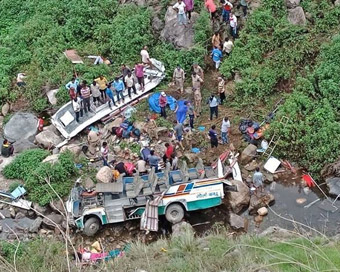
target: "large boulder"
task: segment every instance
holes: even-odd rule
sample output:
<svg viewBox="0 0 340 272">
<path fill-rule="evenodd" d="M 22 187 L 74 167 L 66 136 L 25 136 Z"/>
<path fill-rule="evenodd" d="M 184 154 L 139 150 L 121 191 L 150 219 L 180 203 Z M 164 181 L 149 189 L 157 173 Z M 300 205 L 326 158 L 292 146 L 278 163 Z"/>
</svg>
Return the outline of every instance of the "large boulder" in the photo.
<svg viewBox="0 0 340 272">
<path fill-rule="evenodd" d="M 227 192 L 227 198 L 231 209 L 234 213 L 238 213 L 242 211 L 244 209 L 248 207 L 250 200 L 250 196 L 249 189 L 247 185 L 241 181 L 236 180 L 232 180 L 231 182 L 233 186 L 236 186 L 237 190 L 236 192 Z"/>
<path fill-rule="evenodd" d="M 257 194 L 253 194 L 250 199 L 249 209 L 249 214 L 256 214 L 257 212 L 260 208 L 269 206 L 270 204 L 274 202 L 275 198 L 274 195 L 273 195 L 269 193 L 262 193 L 264 194 L 259 193 Z"/>
<path fill-rule="evenodd" d="M 33 114 L 29 113 L 20 112 L 13 115 L 13 116 L 7 123 L 4 127 L 4 137 L 10 141 L 13 142 L 24 139 L 29 139 L 27 140 L 33 141 L 35 136 L 37 132 L 37 128 L 38 120 Z"/>
<path fill-rule="evenodd" d="M 59 89 L 55 89 L 53 90 L 49 90 L 46 94 L 50 103 L 53 105 L 56 105 L 57 104 L 57 100 L 56 95 Z"/>
<path fill-rule="evenodd" d="M 326 183 L 329 189 L 329 194 L 334 196 L 338 196 L 340 193 L 340 177 L 331 177 L 326 179 Z"/>
<path fill-rule="evenodd" d="M 107 166 L 104 166 L 97 172 L 96 177 L 97 181 L 100 182 L 105 183 L 109 183 L 111 182 L 113 178 L 113 174 L 111 168 Z"/>
<path fill-rule="evenodd" d="M 184 221 L 182 221 L 173 225 L 172 226 L 172 238 L 177 237 L 179 237 L 187 235 L 194 235 L 194 230 L 192 226 L 188 223 Z"/>
<path fill-rule="evenodd" d="M 340 0 L 336 0 L 334 3 L 335 6 L 340 6 Z"/>
<path fill-rule="evenodd" d="M 40 133 L 36 135 L 35 139 L 37 143 L 41 145 L 45 148 L 49 148 L 57 146 L 58 144 L 62 142 L 62 138 L 56 134 L 51 130 L 45 130 Z"/>
<path fill-rule="evenodd" d="M 192 13 L 192 19 L 191 17 L 192 22 L 191 24 L 187 24 L 186 27 L 178 24 L 177 17 L 177 13 L 172 7 L 168 7 L 165 17 L 165 25 L 161 33 L 161 38 L 166 41 L 171 43 L 177 48 L 183 48 L 188 49 L 194 45 L 194 31 L 193 26 L 196 21 L 199 15 L 195 12 Z"/>
<path fill-rule="evenodd" d="M 291 9 L 288 10 L 288 20 L 291 24 L 296 25 L 305 25 L 306 23 L 306 19 L 305 14 L 302 7 L 298 6 L 300 7 L 298 7 Z"/>
<path fill-rule="evenodd" d="M 228 221 L 232 229 L 240 231 L 238 230 L 245 231 L 247 228 L 247 219 L 234 213 L 230 213 L 229 216 Z"/>
<path fill-rule="evenodd" d="M 80 145 L 78 144 L 69 144 L 64 146 L 60 149 L 60 153 L 64 152 L 69 151 L 75 155 L 77 157 L 79 156 L 82 150 Z"/>
<path fill-rule="evenodd" d="M 14 153 L 20 153 L 28 149 L 33 149 L 38 147 L 32 142 L 27 139 L 23 139 L 16 141 L 13 145 L 14 149 Z"/>
<path fill-rule="evenodd" d="M 257 147 L 255 145 L 251 144 L 249 144 L 243 151 L 241 154 L 240 161 L 241 164 L 246 164 L 253 160 L 256 155 L 256 153 Z"/>
<path fill-rule="evenodd" d="M 298 7 L 300 4 L 300 0 L 285 0 L 285 4 L 288 9 L 290 9 Z"/>
<path fill-rule="evenodd" d="M 54 213 L 52 213 L 48 215 L 43 219 L 43 223 L 47 226 L 51 227 L 55 227 L 56 224 L 59 225 L 62 223 L 64 217 L 62 215 Z"/>
</svg>

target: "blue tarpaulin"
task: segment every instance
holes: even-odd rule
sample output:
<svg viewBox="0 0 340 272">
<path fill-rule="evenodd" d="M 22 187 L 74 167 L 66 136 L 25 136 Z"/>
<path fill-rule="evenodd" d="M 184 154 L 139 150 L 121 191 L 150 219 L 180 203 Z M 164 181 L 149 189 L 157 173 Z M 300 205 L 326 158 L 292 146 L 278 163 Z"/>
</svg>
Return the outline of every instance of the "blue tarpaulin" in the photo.
<svg viewBox="0 0 340 272">
<path fill-rule="evenodd" d="M 161 111 L 159 104 L 159 99 L 160 93 L 156 93 L 152 95 L 151 95 L 148 100 L 149 104 L 150 110 L 157 113 L 160 113 Z M 171 110 L 175 110 L 176 106 L 176 99 L 171 96 L 167 96 L 167 98 L 168 104 Z"/>
<path fill-rule="evenodd" d="M 177 102 L 178 108 L 176 114 L 176 118 L 179 123 L 183 123 L 185 121 L 188 109 L 188 107 L 184 104 L 185 102 L 184 100 L 180 100 L 178 101 Z"/>
</svg>

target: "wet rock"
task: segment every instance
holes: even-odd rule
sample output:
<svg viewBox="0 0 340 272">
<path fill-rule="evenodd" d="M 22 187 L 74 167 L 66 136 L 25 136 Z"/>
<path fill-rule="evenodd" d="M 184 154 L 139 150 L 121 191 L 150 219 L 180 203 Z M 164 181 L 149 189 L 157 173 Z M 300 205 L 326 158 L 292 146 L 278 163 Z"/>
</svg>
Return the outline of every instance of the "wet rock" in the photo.
<svg viewBox="0 0 340 272">
<path fill-rule="evenodd" d="M 14 149 L 14 153 L 20 153 L 28 149 L 33 149 L 38 147 L 32 142 L 27 139 L 20 139 L 22 140 L 16 141 L 13 145 Z"/>
<path fill-rule="evenodd" d="M 257 147 L 255 145 L 251 144 L 249 144 L 243 151 L 241 154 L 240 161 L 241 164 L 246 164 L 253 160 L 256 155 L 256 153 Z"/>
<path fill-rule="evenodd" d="M 40 206 L 39 204 L 34 203 L 33 205 L 33 209 L 37 211 L 38 213 L 45 214 L 47 211 L 47 207 Z"/>
<path fill-rule="evenodd" d="M 63 146 L 60 150 L 61 153 L 66 151 L 70 151 L 71 152 L 77 157 L 79 156 L 82 150 L 81 149 L 80 145 L 76 144 L 71 144 Z"/>
<path fill-rule="evenodd" d="M 285 4 L 288 9 L 290 9 L 298 7 L 300 4 L 300 0 L 285 0 Z"/>
<path fill-rule="evenodd" d="M 107 183 L 111 182 L 113 178 L 113 174 L 111 170 L 112 169 L 107 166 L 105 166 L 101 168 L 96 175 L 96 178 L 98 182 Z"/>
<path fill-rule="evenodd" d="M 238 213 L 244 209 L 244 208 L 248 207 L 250 199 L 249 188 L 247 185 L 240 181 L 236 180 L 231 180 L 232 185 L 233 185 L 237 187 L 237 192 L 227 192 L 227 197 L 229 204 L 229 205 L 234 213 Z"/>
<path fill-rule="evenodd" d="M 340 193 L 340 177 L 331 177 L 326 179 L 326 183 L 329 189 L 329 194 L 334 196 L 338 196 Z"/>
<path fill-rule="evenodd" d="M 245 231 L 247 228 L 247 220 L 243 217 L 233 213 L 230 213 L 229 216 L 228 221 L 232 229 L 233 228 L 235 230 L 241 231 L 239 230 Z"/>
<path fill-rule="evenodd" d="M 15 114 L 14 114 L 12 118 L 7 122 L 4 128 L 4 137 L 10 141 L 13 142 L 24 139 L 29 139 L 27 140 L 33 141 L 35 135 L 37 131 L 37 128 L 38 120 L 33 114 L 29 113 L 20 112 Z"/>
<path fill-rule="evenodd" d="M 262 193 L 264 194 L 259 193 L 258 195 L 254 194 L 252 195 L 250 199 L 249 210 L 249 214 L 255 214 L 259 208 L 265 207 L 271 204 L 275 199 L 275 198 L 272 194 L 268 193 Z"/>
<path fill-rule="evenodd" d="M 176 224 L 172 225 L 172 238 L 179 237 L 186 235 L 194 235 L 194 230 L 192 226 L 188 223 L 184 221 L 183 221 Z"/>
<path fill-rule="evenodd" d="M 29 228 L 29 232 L 32 233 L 37 233 L 42 224 L 43 220 L 41 217 L 37 217 L 33 222 Z"/>
<path fill-rule="evenodd" d="M 56 134 L 51 130 L 45 130 L 36 135 L 35 138 L 36 142 L 41 145 L 45 148 L 51 148 L 56 146 L 60 143 L 62 142 L 62 138 Z"/>
<path fill-rule="evenodd" d="M 298 6 L 300 7 L 298 7 L 291 9 L 288 10 L 288 20 L 291 24 L 296 25 L 305 25 L 306 23 L 306 18 L 302 7 Z"/>
<path fill-rule="evenodd" d="M 268 209 L 265 207 L 263 207 L 257 210 L 258 215 L 263 216 L 267 215 L 268 213 Z"/>
<path fill-rule="evenodd" d="M 7 102 L 2 106 L 1 111 L 2 115 L 5 116 L 9 113 L 10 109 L 10 104 Z"/>
<path fill-rule="evenodd" d="M 165 25 L 161 33 L 161 38 L 166 41 L 171 43 L 177 48 L 185 48 L 187 49 L 193 46 L 194 42 L 194 31 L 193 26 L 196 21 L 199 15 L 195 12 L 192 13 L 192 23 L 187 25 L 187 27 L 178 24 L 177 17 L 177 13 L 172 7 L 168 7 L 165 17 Z"/>
<path fill-rule="evenodd" d="M 295 233 L 285 229 L 281 228 L 277 226 L 271 226 L 258 235 L 260 237 L 273 237 L 283 239 L 295 237 L 298 235 Z"/>
<path fill-rule="evenodd" d="M 52 164 L 56 164 L 54 163 L 58 162 L 59 154 L 54 154 L 52 155 L 51 155 L 47 157 L 43 160 L 43 162 L 47 162 Z"/>
<path fill-rule="evenodd" d="M 48 215 L 47 214 L 46 218 L 43 219 L 43 223 L 47 226 L 55 228 L 55 224 L 61 224 L 63 220 L 63 216 L 59 214 L 53 213 L 52 213 Z M 51 222 L 52 221 L 54 222 Z"/>
</svg>

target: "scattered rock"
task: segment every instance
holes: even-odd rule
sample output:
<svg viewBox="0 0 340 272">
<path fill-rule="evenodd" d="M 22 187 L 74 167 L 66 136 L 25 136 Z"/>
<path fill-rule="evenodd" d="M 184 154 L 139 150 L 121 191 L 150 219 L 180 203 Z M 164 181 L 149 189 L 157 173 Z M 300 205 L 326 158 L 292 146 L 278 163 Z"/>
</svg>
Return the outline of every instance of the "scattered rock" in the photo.
<svg viewBox="0 0 340 272">
<path fill-rule="evenodd" d="M 231 180 L 232 185 L 233 185 L 237 187 L 237 192 L 227 192 L 227 197 L 229 204 L 229 205 L 234 213 L 238 213 L 244 209 L 244 208 L 248 207 L 250 199 L 249 189 L 247 185 L 240 181 L 236 180 Z"/>
<path fill-rule="evenodd" d="M 53 90 L 49 90 L 46 94 L 50 103 L 50 104 L 54 105 L 58 104 L 57 103 L 56 93 L 57 93 L 59 89 L 55 89 Z"/>
<path fill-rule="evenodd" d="M 48 232 L 48 230 L 42 229 L 39 230 L 39 235 L 46 235 Z"/>
<path fill-rule="evenodd" d="M 281 228 L 277 226 L 271 226 L 258 235 L 260 237 L 269 237 L 267 236 L 279 238 L 281 239 L 290 238 L 297 236 L 295 233 L 285 229 Z"/>
<path fill-rule="evenodd" d="M 15 210 L 13 209 L 15 208 L 10 207 L 9 209 L 11 217 L 14 218 L 15 218 L 16 214 Z"/>
<path fill-rule="evenodd" d="M 183 221 L 176 224 L 172 225 L 172 238 L 176 237 L 180 237 L 184 235 L 194 235 L 194 230 L 192 226 L 188 223 L 184 221 Z"/>
<path fill-rule="evenodd" d="M 306 198 L 298 198 L 297 200 L 296 198 L 296 203 L 300 205 L 306 202 L 307 201 Z"/>
<path fill-rule="evenodd" d="M 10 104 L 7 102 L 2 106 L 1 111 L 2 115 L 5 116 L 9 113 L 10 109 Z"/>
<path fill-rule="evenodd" d="M 296 25 L 305 25 L 306 23 L 306 18 L 302 7 L 298 6 L 300 7 L 298 7 L 291 9 L 288 10 L 288 20 L 291 24 Z"/>
<path fill-rule="evenodd" d="M 33 149 L 38 147 L 32 142 L 27 139 L 21 139 L 17 141 L 13 144 L 14 149 L 14 153 L 20 153 L 28 149 Z"/>
<path fill-rule="evenodd" d="M 18 212 L 15 217 L 15 219 L 21 219 L 25 217 L 25 214 L 21 213 L 23 212 Z"/>
<path fill-rule="evenodd" d="M 91 189 L 95 187 L 95 183 L 93 181 L 90 177 L 87 177 L 84 181 L 84 185 L 86 189 Z"/>
<path fill-rule="evenodd" d="M 81 151 L 82 151 L 80 146 L 77 144 L 71 144 L 63 146 L 60 150 L 61 153 L 69 150 L 71 152 L 77 157 L 80 155 Z"/>
<path fill-rule="evenodd" d="M 113 178 L 113 174 L 111 168 L 107 167 L 109 166 L 105 166 L 101 168 L 96 175 L 96 178 L 98 182 L 107 183 L 111 182 Z"/>
<path fill-rule="evenodd" d="M 340 6 L 340 0 L 336 0 L 334 3 L 335 6 Z"/>
<path fill-rule="evenodd" d="M 0 211 L 2 215 L 6 218 L 11 218 L 11 214 L 10 210 L 6 209 L 4 209 Z"/>
<path fill-rule="evenodd" d="M 113 150 L 115 154 L 119 154 L 121 151 L 121 147 L 119 145 L 115 145 L 113 148 Z"/>
<path fill-rule="evenodd" d="M 29 228 L 29 232 L 33 233 L 37 233 L 43 221 L 44 220 L 40 217 L 37 217 L 33 222 Z"/>
<path fill-rule="evenodd" d="M 258 215 L 263 216 L 267 215 L 268 213 L 268 209 L 265 207 L 263 207 L 257 210 Z"/>
<path fill-rule="evenodd" d="M 62 140 L 61 137 L 57 135 L 51 130 L 45 130 L 35 136 L 35 139 L 37 143 L 42 145 L 45 148 L 51 148 L 57 146 L 60 142 L 61 144 Z"/>
<path fill-rule="evenodd" d="M 268 183 L 272 183 L 274 180 L 274 175 L 270 173 L 266 172 L 264 172 L 264 182 Z"/>
<path fill-rule="evenodd" d="M 254 220 L 257 225 L 263 222 L 263 216 L 259 215 L 258 215 L 254 217 Z"/>
<path fill-rule="evenodd" d="M 191 17 L 192 23 L 185 27 L 181 25 L 178 25 L 177 17 L 177 13 L 172 7 L 168 7 L 165 17 L 165 24 L 163 29 L 161 32 L 161 38 L 166 41 L 171 43 L 177 48 L 184 48 L 188 49 L 194 45 L 194 31 L 193 26 L 196 21 L 199 15 L 195 12 L 192 13 L 192 19 Z"/>
<path fill-rule="evenodd" d="M 240 163 L 242 164 L 246 164 L 253 160 L 256 155 L 256 153 L 257 147 L 255 145 L 251 144 L 249 144 L 243 151 L 240 158 Z"/>
<path fill-rule="evenodd" d="M 229 216 L 228 221 L 231 227 L 235 230 L 239 230 L 246 231 L 247 227 L 247 219 L 243 218 L 243 217 L 233 213 L 230 213 Z"/>
<path fill-rule="evenodd" d="M 39 205 L 35 203 L 33 205 L 33 209 L 37 211 L 38 213 L 45 214 L 47 212 L 47 208 Z"/>
<path fill-rule="evenodd" d="M 164 23 L 159 17 L 155 16 L 154 15 L 152 22 L 152 26 L 153 30 L 155 30 L 157 32 L 161 31 L 164 27 Z"/>
<path fill-rule="evenodd" d="M 49 204 L 49 205 L 53 211 L 57 212 L 58 213 L 63 212 L 61 213 L 65 213 L 64 208 L 63 202 L 59 200 L 52 200 Z"/>
<path fill-rule="evenodd" d="M 331 177 L 326 179 L 326 183 L 329 189 L 329 194 L 334 196 L 338 196 L 340 193 L 340 177 Z"/>
<path fill-rule="evenodd" d="M 58 162 L 59 154 L 54 154 L 52 155 L 51 155 L 47 157 L 43 160 L 43 162 L 47 162 L 52 164 L 56 164 L 54 163 Z"/>
<path fill-rule="evenodd" d="M 62 223 L 63 219 L 63 216 L 59 214 L 53 213 L 52 213 L 48 215 L 47 214 L 46 218 L 43 219 L 43 223 L 47 226 L 52 227 L 54 228 L 56 223 L 57 225 L 58 223 L 58 225 Z M 52 220 L 55 224 L 54 224 L 51 222 Z"/>
<path fill-rule="evenodd" d="M 248 171 L 254 171 L 258 166 L 257 162 L 254 160 L 252 161 L 248 164 L 245 166 L 243 167 Z"/>
<path fill-rule="evenodd" d="M 257 195 L 255 194 L 251 195 L 250 199 L 249 210 L 249 214 L 255 214 L 260 208 L 265 207 L 271 204 L 275 199 L 275 198 L 272 194 L 268 193 L 264 193 L 262 194 Z"/>
<path fill-rule="evenodd" d="M 286 7 L 289 9 L 295 8 L 299 6 L 300 4 L 300 0 L 285 0 Z"/>
<path fill-rule="evenodd" d="M 13 142 L 24 139 L 29 139 L 27 140 L 33 141 L 37 130 L 38 119 L 32 114 L 30 113 L 26 113 L 20 112 L 15 114 L 14 114 L 12 118 L 7 122 L 4 128 L 4 137 L 10 141 Z"/>
</svg>

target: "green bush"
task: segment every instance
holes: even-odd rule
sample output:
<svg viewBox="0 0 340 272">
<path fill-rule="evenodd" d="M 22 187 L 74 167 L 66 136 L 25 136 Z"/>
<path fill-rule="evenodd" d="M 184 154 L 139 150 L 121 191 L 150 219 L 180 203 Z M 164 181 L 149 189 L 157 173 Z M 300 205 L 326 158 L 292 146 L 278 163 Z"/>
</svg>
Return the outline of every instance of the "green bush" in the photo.
<svg viewBox="0 0 340 272">
<path fill-rule="evenodd" d="M 41 149 L 30 149 L 32 150 L 27 150 L 20 154 L 8 165 L 3 169 L 3 173 L 6 178 L 13 179 L 20 179 L 24 180 L 30 176 L 32 172 L 33 171 L 38 167 L 42 160 L 48 156 L 49 152 L 45 150 Z"/>
</svg>

